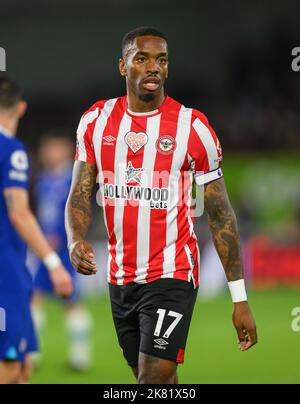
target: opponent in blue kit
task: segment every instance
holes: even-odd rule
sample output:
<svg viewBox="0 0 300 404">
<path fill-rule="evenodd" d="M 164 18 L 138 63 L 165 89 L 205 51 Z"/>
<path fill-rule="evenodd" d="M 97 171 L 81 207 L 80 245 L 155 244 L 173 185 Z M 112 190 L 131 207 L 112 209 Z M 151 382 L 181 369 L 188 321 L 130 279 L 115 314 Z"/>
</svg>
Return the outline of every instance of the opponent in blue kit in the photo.
<svg viewBox="0 0 300 404">
<path fill-rule="evenodd" d="M 44 262 L 49 270 L 51 278 L 57 293 L 63 296 L 68 296 L 72 291 L 71 277 L 62 264 L 60 259 L 50 246 L 43 235 L 37 222 L 29 207 L 27 187 L 28 187 L 28 171 L 29 167 L 27 154 L 21 141 L 15 139 L 19 119 L 24 115 L 27 105 L 23 100 L 21 90 L 15 82 L 3 76 L 0 80 L 0 384 L 27 382 L 29 369 L 26 360 L 27 353 L 37 351 L 37 344 L 30 311 L 30 305 L 32 289 L 32 279 L 25 265 L 26 255 L 26 245 L 29 245 Z"/>
<path fill-rule="evenodd" d="M 41 167 L 41 172 L 37 178 L 34 192 L 36 203 L 38 220 L 46 237 L 52 248 L 56 250 L 61 260 L 71 275 L 74 289 L 73 294 L 67 299 L 62 300 L 65 311 L 65 325 L 68 337 L 68 363 L 74 370 L 83 371 L 89 368 L 91 362 L 90 335 L 92 321 L 89 313 L 82 304 L 79 293 L 78 276 L 71 264 L 69 257 L 64 221 L 64 210 L 71 184 L 73 160 L 73 142 L 60 130 L 53 130 L 43 135 L 38 154 Z M 53 286 L 48 272 L 43 262 L 39 261 L 34 282 L 33 315 L 38 334 L 42 338 L 47 318 L 43 302 L 45 294 L 52 297 Z M 40 354 L 35 356 L 36 362 L 40 362 L 41 358 Z"/>
<path fill-rule="evenodd" d="M 45 235 L 49 242 L 59 255 L 64 265 L 68 270 L 74 282 L 77 277 L 77 273 L 74 270 L 70 262 L 67 245 L 64 223 L 64 209 L 71 183 L 72 167 L 67 161 L 67 165 L 54 169 L 45 169 L 38 178 L 36 183 L 34 196 L 35 196 L 37 207 L 37 218 Z M 46 293 L 53 293 L 53 286 L 48 271 L 42 262 L 40 262 L 34 282 L 34 286 L 36 290 Z M 57 144 L 68 143 L 67 139 L 60 139 L 57 137 L 45 139 L 43 147 L 45 153 L 49 143 L 51 148 L 56 141 Z M 68 299 L 70 302 L 76 300 L 78 290 L 77 283 L 73 293 Z M 71 144 L 69 149 L 72 150 Z"/>
</svg>

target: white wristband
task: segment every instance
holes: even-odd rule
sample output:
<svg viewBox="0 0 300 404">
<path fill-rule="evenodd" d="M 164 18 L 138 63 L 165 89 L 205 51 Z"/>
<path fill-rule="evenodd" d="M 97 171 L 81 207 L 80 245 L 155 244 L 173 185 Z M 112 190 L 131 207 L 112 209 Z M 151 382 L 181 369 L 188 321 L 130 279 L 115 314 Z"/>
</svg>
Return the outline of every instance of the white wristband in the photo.
<svg viewBox="0 0 300 404">
<path fill-rule="evenodd" d="M 43 261 L 44 265 L 46 266 L 49 271 L 53 271 L 59 266 L 62 264 L 61 260 L 57 254 L 53 251 L 44 258 Z"/>
<path fill-rule="evenodd" d="M 244 279 L 242 279 L 240 280 L 228 282 L 228 284 L 230 291 L 233 303 L 239 303 L 237 302 L 247 301 L 247 294 L 246 292 Z"/>
</svg>

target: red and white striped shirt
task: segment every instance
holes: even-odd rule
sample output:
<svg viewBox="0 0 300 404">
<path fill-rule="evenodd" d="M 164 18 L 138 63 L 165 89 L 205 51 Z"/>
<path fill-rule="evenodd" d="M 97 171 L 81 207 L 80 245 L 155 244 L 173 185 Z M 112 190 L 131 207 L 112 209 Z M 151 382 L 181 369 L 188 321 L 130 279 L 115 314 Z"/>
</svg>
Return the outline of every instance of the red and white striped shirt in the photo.
<svg viewBox="0 0 300 404">
<path fill-rule="evenodd" d="M 162 278 L 173 278 L 189 281 L 193 280 L 195 286 L 199 285 L 199 250 L 194 230 L 194 219 L 192 201 L 192 187 L 193 181 L 204 184 L 221 177 L 221 148 L 216 135 L 203 114 L 195 109 L 187 108 L 168 96 L 159 109 L 145 113 L 134 113 L 128 109 L 126 96 L 95 103 L 82 117 L 77 132 L 77 149 L 75 159 L 97 165 L 100 195 L 103 205 L 104 218 L 107 229 L 109 254 L 108 267 L 108 282 L 121 285 L 132 283 L 146 283 Z"/>
</svg>

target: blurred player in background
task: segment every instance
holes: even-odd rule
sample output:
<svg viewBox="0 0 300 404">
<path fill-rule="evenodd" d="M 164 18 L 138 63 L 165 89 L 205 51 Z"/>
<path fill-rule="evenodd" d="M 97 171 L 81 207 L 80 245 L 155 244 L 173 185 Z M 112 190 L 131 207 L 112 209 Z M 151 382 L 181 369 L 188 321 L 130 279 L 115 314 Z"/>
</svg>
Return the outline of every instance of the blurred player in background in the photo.
<svg viewBox="0 0 300 404">
<path fill-rule="evenodd" d="M 29 377 L 29 366 L 26 359 L 28 353 L 37 351 L 37 344 L 30 311 L 30 303 L 32 288 L 32 279 L 25 265 L 26 255 L 26 244 L 43 260 L 49 272 L 49 276 L 56 292 L 64 297 L 72 293 L 72 284 L 70 275 L 63 266 L 60 259 L 46 240 L 29 206 L 27 187 L 28 183 L 28 158 L 23 143 L 15 138 L 19 121 L 26 111 L 27 104 L 22 98 L 21 90 L 15 82 L 3 76 L 0 80 L 0 304 L 3 326 L 0 331 L 0 384 L 27 382 Z"/>
<path fill-rule="evenodd" d="M 42 142 L 39 149 L 39 162 L 43 170 L 37 178 L 34 194 L 37 206 L 37 216 L 43 230 L 50 244 L 58 253 L 60 258 L 72 277 L 74 289 L 72 296 L 62 301 L 65 309 L 65 324 L 69 339 L 69 364 L 73 369 L 81 371 L 88 369 L 91 361 L 90 352 L 90 342 L 91 316 L 80 302 L 78 286 L 78 275 L 74 270 L 70 262 L 64 223 L 64 210 L 71 183 L 73 143 L 60 131 L 52 131 L 42 136 Z M 53 287 L 47 269 L 40 261 L 34 281 L 33 315 L 38 334 L 42 338 L 46 322 L 46 314 L 43 303 L 45 294 L 53 296 Z M 41 359 L 40 354 L 36 358 L 37 362 Z"/>
</svg>

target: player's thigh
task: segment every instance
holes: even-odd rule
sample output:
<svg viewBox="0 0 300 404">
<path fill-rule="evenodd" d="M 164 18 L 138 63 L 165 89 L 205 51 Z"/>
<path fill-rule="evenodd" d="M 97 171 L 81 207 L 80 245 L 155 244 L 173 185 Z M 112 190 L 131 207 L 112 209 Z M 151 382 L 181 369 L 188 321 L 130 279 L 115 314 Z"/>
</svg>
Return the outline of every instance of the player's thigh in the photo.
<svg viewBox="0 0 300 404">
<path fill-rule="evenodd" d="M 150 284 L 144 292 L 142 307 L 140 311 L 140 333 L 141 343 L 139 352 L 155 357 L 170 361 L 176 364 L 183 363 L 185 350 L 189 328 L 198 290 L 194 288 L 193 283 L 174 279 L 161 279 Z"/>
<path fill-rule="evenodd" d="M 177 384 L 177 373 L 176 375 L 177 367 L 177 363 L 172 361 L 160 358 L 145 354 L 140 351 L 139 358 L 139 369 L 138 384 Z"/>
<path fill-rule="evenodd" d="M 131 367 L 133 373 L 135 378 L 137 379 L 135 380 L 138 380 L 138 376 L 139 372 L 138 366 L 134 366 L 136 367 Z"/>
<path fill-rule="evenodd" d="M 134 304 L 131 299 L 126 299 L 126 294 L 130 292 L 132 288 L 127 286 L 126 288 L 115 285 L 109 285 L 110 300 L 113 318 L 114 323 L 120 347 L 121 347 L 123 354 L 128 364 L 133 370 L 134 374 L 137 375 L 138 359 L 140 342 L 139 319 L 138 313 L 135 310 Z"/>
<path fill-rule="evenodd" d="M 21 369 L 22 365 L 20 362 L 16 361 L 0 361 L 0 384 L 14 384 L 19 383 L 20 378 L 21 374 Z"/>
</svg>

